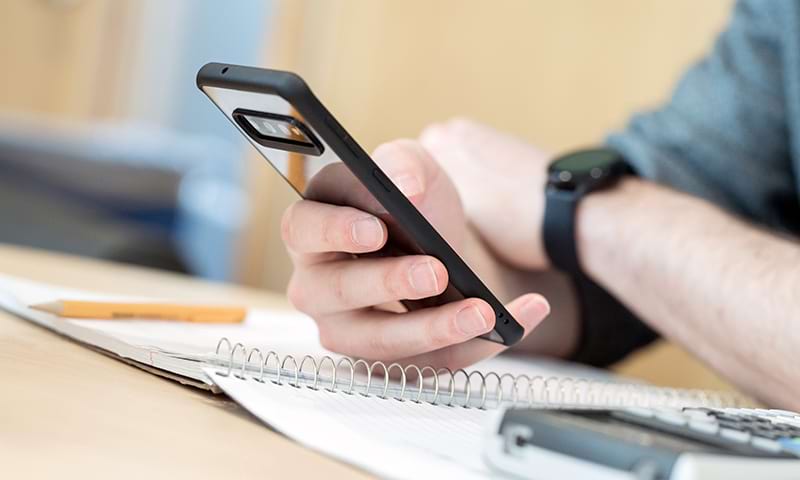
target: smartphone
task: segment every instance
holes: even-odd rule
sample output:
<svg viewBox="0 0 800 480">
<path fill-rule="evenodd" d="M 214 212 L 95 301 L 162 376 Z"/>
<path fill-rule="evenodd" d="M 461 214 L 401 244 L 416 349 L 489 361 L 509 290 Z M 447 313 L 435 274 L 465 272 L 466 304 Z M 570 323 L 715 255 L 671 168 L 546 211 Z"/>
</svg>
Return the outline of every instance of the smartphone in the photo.
<svg viewBox="0 0 800 480">
<path fill-rule="evenodd" d="M 437 306 L 461 299 L 473 297 L 485 300 L 494 310 L 496 321 L 494 330 L 480 337 L 510 346 L 522 338 L 523 329 L 465 262 L 337 121 L 298 75 L 288 72 L 211 62 L 200 69 L 197 76 L 197 86 L 219 109 L 286 181 L 304 198 L 334 204 L 347 203 L 375 214 L 385 222 L 388 230 L 388 241 L 380 251 L 368 255 L 391 256 L 425 254 L 440 259 L 449 273 L 449 283 L 443 294 L 425 299 L 402 301 L 403 305 L 410 310 Z M 331 185 L 341 185 L 341 192 L 331 191 Z M 328 188 L 314 188 L 325 184 Z"/>
</svg>

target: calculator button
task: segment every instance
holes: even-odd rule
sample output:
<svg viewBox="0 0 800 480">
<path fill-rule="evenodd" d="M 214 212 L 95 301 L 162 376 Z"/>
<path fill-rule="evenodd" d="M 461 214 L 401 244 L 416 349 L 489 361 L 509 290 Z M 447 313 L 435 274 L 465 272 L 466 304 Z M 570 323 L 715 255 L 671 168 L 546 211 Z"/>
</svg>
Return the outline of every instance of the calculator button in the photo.
<svg viewBox="0 0 800 480">
<path fill-rule="evenodd" d="M 793 418 L 792 417 L 800 418 L 800 413 L 783 410 L 775 409 L 770 409 L 769 412 L 778 416 L 787 417 Z"/>
<path fill-rule="evenodd" d="M 636 407 L 624 408 L 624 412 L 628 413 L 635 416 L 643 418 L 648 418 L 653 417 L 654 413 L 651 409 Z"/>
<path fill-rule="evenodd" d="M 753 409 L 751 413 L 756 415 L 763 416 L 767 416 L 767 417 L 771 416 L 775 416 L 779 415 L 772 410 L 766 409 Z"/>
<path fill-rule="evenodd" d="M 777 441 L 765 438 L 755 437 L 750 442 L 753 447 L 757 449 L 776 453 L 782 451 L 783 449 L 782 445 Z"/>
<path fill-rule="evenodd" d="M 771 430 L 779 434 L 783 437 L 792 437 L 793 430 L 791 426 L 784 424 L 776 423 L 771 426 Z"/>
<path fill-rule="evenodd" d="M 722 437 L 737 443 L 747 443 L 751 439 L 751 435 L 749 432 L 726 428 L 721 428 L 718 434 Z"/>
<path fill-rule="evenodd" d="M 716 434 L 720 428 L 718 424 L 700 420 L 696 420 L 692 419 L 688 424 L 690 429 L 700 432 L 712 435 Z"/>
<path fill-rule="evenodd" d="M 772 440 L 776 440 L 782 437 L 780 433 L 774 430 L 770 429 L 759 428 L 752 431 L 754 437 L 758 437 Z"/>
<path fill-rule="evenodd" d="M 724 414 L 732 415 L 734 416 L 747 415 L 752 413 L 754 409 L 731 408 L 722 408 L 717 410 L 718 411 Z"/>
<path fill-rule="evenodd" d="M 682 426 L 686 424 L 688 420 L 681 414 L 683 413 L 673 410 L 660 410 L 655 413 L 656 419 L 660 420 L 665 423 L 678 426 Z"/>
<path fill-rule="evenodd" d="M 705 411 L 701 410 L 684 410 L 683 413 L 689 420 L 690 422 L 694 421 L 711 422 L 716 423 L 716 418 Z"/>
<path fill-rule="evenodd" d="M 742 423 L 738 421 L 726 419 L 718 419 L 718 423 L 721 427 L 730 429 L 737 430 L 743 427 Z"/>
<path fill-rule="evenodd" d="M 734 415 L 729 414 L 719 413 L 714 416 L 719 420 L 722 421 L 727 421 L 737 423 L 741 422 L 744 419 L 740 416 Z"/>
<path fill-rule="evenodd" d="M 781 424 L 788 425 L 793 427 L 800 428 L 800 419 L 788 418 L 784 417 L 780 417 L 772 420 L 773 424 Z"/>
</svg>

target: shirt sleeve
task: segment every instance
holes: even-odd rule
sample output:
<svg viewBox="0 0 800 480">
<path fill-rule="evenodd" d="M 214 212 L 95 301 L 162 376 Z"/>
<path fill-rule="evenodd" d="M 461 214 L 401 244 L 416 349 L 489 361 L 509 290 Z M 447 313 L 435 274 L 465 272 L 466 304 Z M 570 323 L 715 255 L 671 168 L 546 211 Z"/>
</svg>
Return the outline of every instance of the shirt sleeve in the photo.
<svg viewBox="0 0 800 480">
<path fill-rule="evenodd" d="M 781 41 L 789 39 L 782 24 L 791 21 L 794 2 L 750 1 L 738 2 L 728 27 L 718 38 L 711 53 L 691 68 L 682 78 L 668 103 L 659 109 L 634 116 L 624 130 L 609 137 L 608 144 L 624 156 L 639 175 L 706 199 L 745 218 L 774 228 L 797 231 L 800 227 L 800 209 L 792 166 L 786 110 L 787 103 L 783 62 L 787 50 Z"/>
<path fill-rule="evenodd" d="M 667 103 L 658 109 L 635 115 L 625 129 L 610 136 L 606 143 L 622 154 L 638 175 L 703 198 L 747 219 L 777 229 L 800 231 L 800 209 L 792 166 L 783 61 L 786 56 L 787 25 L 794 17 L 795 3 L 746 0 L 737 3 L 727 29 L 719 35 L 711 52 L 686 72 Z M 656 338 L 656 334 L 599 286 L 592 297 L 578 289 L 582 307 L 583 336 L 574 359 L 597 365 L 609 365 Z"/>
</svg>

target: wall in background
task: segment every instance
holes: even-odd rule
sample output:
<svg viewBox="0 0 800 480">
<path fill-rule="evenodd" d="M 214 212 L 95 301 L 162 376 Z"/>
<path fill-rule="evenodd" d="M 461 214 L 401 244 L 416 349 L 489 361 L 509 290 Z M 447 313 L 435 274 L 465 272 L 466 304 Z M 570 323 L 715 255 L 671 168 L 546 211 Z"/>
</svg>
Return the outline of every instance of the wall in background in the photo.
<svg viewBox="0 0 800 480">
<path fill-rule="evenodd" d="M 4 72 L 0 79 L 0 107 L 9 111 L 38 113 L 73 118 L 88 118 L 98 109 L 98 96 L 104 89 L 108 71 L 102 61 L 104 50 L 118 41 L 120 34 L 106 21 L 112 10 L 118 7 L 104 0 L 68 1 L 46 1 L 6 0 L 0 6 L 0 57 L 3 62 Z"/>
</svg>

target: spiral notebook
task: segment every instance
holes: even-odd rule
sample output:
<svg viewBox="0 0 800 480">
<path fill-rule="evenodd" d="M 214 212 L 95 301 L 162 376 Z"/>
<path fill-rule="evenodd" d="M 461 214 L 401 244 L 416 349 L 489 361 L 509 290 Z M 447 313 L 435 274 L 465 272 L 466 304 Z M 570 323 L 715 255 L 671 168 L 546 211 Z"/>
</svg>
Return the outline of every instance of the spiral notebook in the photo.
<svg viewBox="0 0 800 480">
<path fill-rule="evenodd" d="M 352 359 L 328 352 L 319 345 L 316 328 L 312 319 L 296 312 L 276 310 L 251 310 L 245 322 L 239 325 L 208 325 L 132 320 L 68 320 L 27 308 L 28 305 L 58 298 L 133 300 L 129 297 L 102 295 L 0 275 L 0 308 L 146 370 L 185 383 L 224 392 L 270 426 L 305 445 L 386 477 L 405 478 L 453 473 L 456 468 L 463 477 L 488 475 L 480 456 L 482 431 L 489 415 L 501 405 L 529 405 L 544 408 L 619 406 L 727 406 L 744 404 L 740 398 L 715 392 L 660 388 L 623 381 L 600 370 L 555 361 L 527 360 L 504 356 L 480 362 L 469 370 L 453 370 Z"/>
<path fill-rule="evenodd" d="M 217 344 L 215 366 L 204 369 L 210 379 L 232 398 L 268 425 L 305 445 L 384 477 L 401 478 L 435 477 L 483 478 L 491 475 L 482 459 L 482 444 L 492 413 L 500 406 L 533 406 L 543 408 L 587 408 L 608 406 L 673 407 L 705 405 L 742 405 L 741 399 L 735 396 L 707 391 L 658 388 L 640 384 L 622 383 L 590 373 L 587 379 L 556 375 L 546 369 L 531 368 L 536 374 L 516 373 L 477 369 L 455 371 L 415 365 L 405 366 L 377 361 L 371 362 L 327 355 L 321 357 L 282 355 L 273 350 L 267 351 L 223 338 Z M 483 367 L 515 369 L 519 364 L 503 364 L 503 358 L 483 362 Z"/>
</svg>

